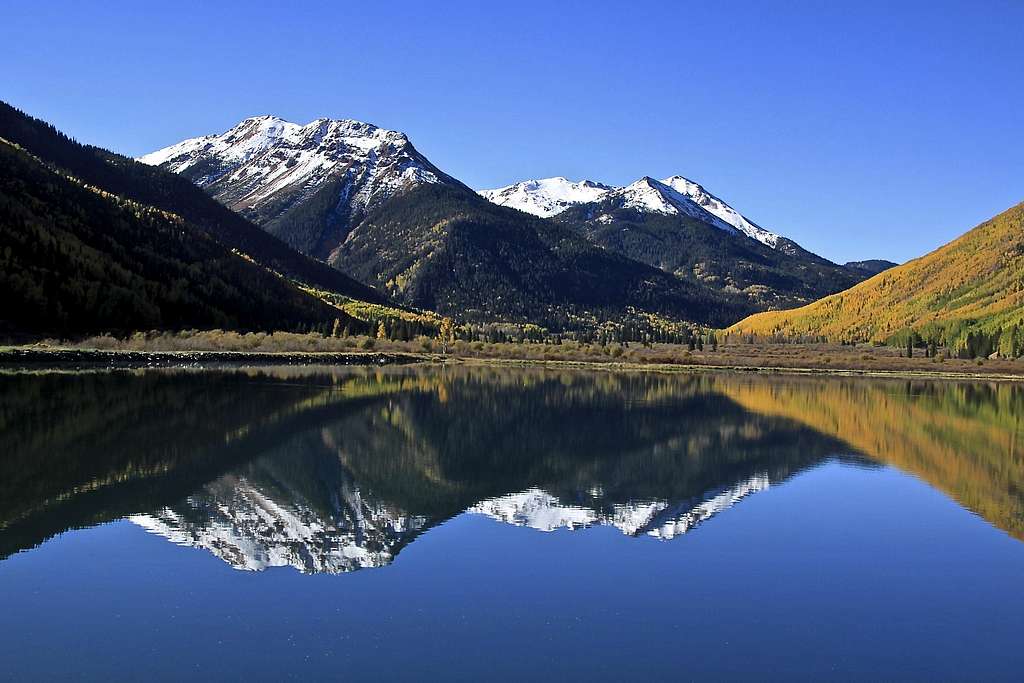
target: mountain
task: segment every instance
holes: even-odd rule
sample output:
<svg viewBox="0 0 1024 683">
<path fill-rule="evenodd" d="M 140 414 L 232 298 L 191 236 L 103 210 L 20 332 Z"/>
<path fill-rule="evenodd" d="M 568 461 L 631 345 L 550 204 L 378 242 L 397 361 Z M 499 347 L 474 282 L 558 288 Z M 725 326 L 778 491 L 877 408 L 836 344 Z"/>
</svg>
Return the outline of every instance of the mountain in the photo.
<svg viewBox="0 0 1024 683">
<path fill-rule="evenodd" d="M 298 249 L 391 294 L 395 301 L 472 321 L 532 322 L 558 328 L 642 313 L 709 324 L 730 322 L 755 309 L 746 301 L 696 283 L 679 281 L 652 267 L 609 252 L 566 227 L 490 203 L 425 159 L 401 133 L 354 121 L 322 119 L 303 126 L 272 117 L 248 118 L 223 134 L 191 139 L 145 156 L 141 160 L 187 177 L 220 201 L 247 216 Z"/>
<path fill-rule="evenodd" d="M 679 175 L 658 181 L 645 177 L 626 187 L 617 188 L 588 180 L 573 182 L 561 177 L 525 181 L 499 189 L 478 191 L 489 201 L 543 217 L 551 217 L 572 206 L 599 201 L 611 193 L 624 193 L 634 198 L 629 203 L 631 208 L 669 214 L 682 213 L 706 220 L 723 229 L 738 231 L 771 247 L 785 247 L 786 241 L 778 235 L 756 225 L 720 199 L 709 193 L 699 184 Z M 712 221 L 711 216 L 721 221 Z"/>
<path fill-rule="evenodd" d="M 252 220 L 299 251 L 325 261 L 363 217 L 395 195 L 418 186 L 441 183 L 461 185 L 435 167 L 415 149 L 404 134 L 357 121 L 318 119 L 303 126 L 268 115 L 245 119 L 223 134 L 190 139 L 140 157 L 139 161 L 183 175 L 227 207 Z"/>
<path fill-rule="evenodd" d="M 699 184 L 677 174 L 660 181 L 646 176 L 624 187 L 612 187 L 586 180 L 575 183 L 562 177 L 526 181 L 500 189 L 479 191 L 482 196 L 493 202 L 539 216 L 550 217 L 574 229 L 595 244 L 690 280 L 745 298 L 758 309 L 790 308 L 841 290 L 875 273 L 866 262 L 857 266 L 840 266 L 807 251 L 791 240 L 757 225 Z"/>
<path fill-rule="evenodd" d="M 678 177 L 668 179 L 673 185 L 645 177 L 625 187 L 610 191 L 599 200 L 570 207 L 551 219 L 576 232 L 598 246 L 659 268 L 685 281 L 695 282 L 729 295 L 742 297 L 757 309 L 790 308 L 849 287 L 867 277 L 863 272 L 840 266 L 807 251 L 787 238 L 762 230 L 706 193 L 697 185 Z"/>
<path fill-rule="evenodd" d="M 562 177 L 549 178 L 523 181 L 506 187 L 490 190 L 482 190 L 478 193 L 489 201 L 499 205 L 517 209 L 541 217 L 550 217 L 573 205 L 598 200 L 614 188 L 588 180 L 574 182 Z"/>
<path fill-rule="evenodd" d="M 871 259 L 873 260 L 853 261 L 847 262 L 842 265 L 847 268 L 862 271 L 871 276 L 900 265 L 892 261 L 877 259 Z"/>
<path fill-rule="evenodd" d="M 746 334 L 816 335 L 836 340 L 863 340 L 886 341 L 910 329 L 925 339 L 977 355 L 985 351 L 975 345 L 981 343 L 1008 355 L 1024 353 L 1020 327 L 1024 322 L 1024 207 L 1022 203 L 981 224 L 955 240 L 922 257 L 884 271 L 848 290 L 794 310 L 758 314 L 733 325 L 728 331 Z"/>
<path fill-rule="evenodd" d="M 638 312 L 705 324 L 728 319 L 752 307 L 740 298 L 708 288 L 700 283 L 683 281 L 653 267 L 593 245 L 581 235 L 563 225 L 492 204 L 465 187 L 431 183 L 405 192 L 368 214 L 329 258 L 332 264 L 384 290 L 403 303 L 470 320 L 533 322 L 561 330 L 585 322 L 615 319 Z"/>
<path fill-rule="evenodd" d="M 477 194 L 424 158 L 404 134 L 357 121 L 321 119 L 302 125 L 266 115 L 243 120 L 225 133 L 193 138 L 140 157 L 140 161 L 183 175 L 220 201 L 295 248 L 392 295 L 396 301 L 472 320 L 535 322 L 550 326 L 621 316 L 630 309 L 700 323 L 726 321 L 752 311 L 796 306 L 852 286 L 869 275 L 863 269 L 840 266 L 806 251 L 791 240 L 758 226 L 700 185 L 678 175 L 660 181 L 645 177 L 620 189 L 587 180 L 574 182 L 562 177 L 533 180 Z M 677 283 L 631 262 L 638 262 L 676 276 Z"/>
<path fill-rule="evenodd" d="M 324 324 L 347 315 L 298 289 L 290 281 L 228 249 L 203 230 L 172 213 L 120 197 L 51 168 L 18 146 L 0 137 L 0 289 L 4 294 L 4 306 L 0 316 L 0 332 L 17 336 L 198 327 L 272 330 Z"/>
<path fill-rule="evenodd" d="M 379 293 L 316 260 L 299 253 L 211 198 L 186 179 L 168 171 L 150 166 L 96 147 L 79 144 L 44 122 L 29 116 L 0 101 L 0 137 L 18 145 L 47 164 L 104 191 L 178 216 L 218 241 L 229 249 L 240 253 L 271 270 L 316 288 L 356 299 L 378 303 L 387 301 Z"/>
</svg>

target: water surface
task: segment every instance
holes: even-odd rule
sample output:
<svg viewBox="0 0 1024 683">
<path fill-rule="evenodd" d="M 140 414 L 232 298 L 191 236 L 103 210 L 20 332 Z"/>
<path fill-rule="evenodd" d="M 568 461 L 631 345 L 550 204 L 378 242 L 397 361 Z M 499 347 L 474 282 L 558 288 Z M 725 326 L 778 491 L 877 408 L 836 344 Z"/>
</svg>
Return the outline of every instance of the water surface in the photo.
<svg viewBox="0 0 1024 683">
<path fill-rule="evenodd" d="M 406 679 L 634 678 L 1019 680 L 1024 666 L 1019 634 L 1024 633 L 1024 435 L 1024 390 L 1013 384 L 437 367 L 364 369 L 292 368 L 227 371 L 154 371 L 0 375 L 0 664 L 11 679 L 349 678 Z"/>
</svg>

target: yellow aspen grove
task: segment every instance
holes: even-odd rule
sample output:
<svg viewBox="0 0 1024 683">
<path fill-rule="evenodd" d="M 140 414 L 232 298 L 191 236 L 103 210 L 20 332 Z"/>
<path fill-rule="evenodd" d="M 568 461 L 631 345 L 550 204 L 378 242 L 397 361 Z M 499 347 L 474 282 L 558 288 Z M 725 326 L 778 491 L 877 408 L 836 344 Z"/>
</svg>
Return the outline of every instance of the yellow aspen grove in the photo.
<svg viewBox="0 0 1024 683">
<path fill-rule="evenodd" d="M 448 317 L 444 317 L 441 322 L 439 327 L 438 338 L 442 346 L 442 353 L 447 353 L 449 345 L 454 341 L 454 323 L 452 319 Z"/>
</svg>

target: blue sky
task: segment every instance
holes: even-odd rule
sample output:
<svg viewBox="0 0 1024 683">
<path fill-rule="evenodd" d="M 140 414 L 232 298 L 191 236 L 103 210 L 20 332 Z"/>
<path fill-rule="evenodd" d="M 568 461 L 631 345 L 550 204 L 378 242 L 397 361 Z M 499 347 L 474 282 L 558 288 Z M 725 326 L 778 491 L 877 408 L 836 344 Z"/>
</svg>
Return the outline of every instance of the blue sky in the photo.
<svg viewBox="0 0 1024 683">
<path fill-rule="evenodd" d="M 272 113 L 302 123 L 321 116 L 356 118 L 407 132 L 414 144 L 441 168 L 479 189 L 554 174 L 624 184 L 644 175 L 662 177 L 679 173 L 698 181 L 764 227 L 781 232 L 834 261 L 880 257 L 902 261 L 923 254 L 1024 198 L 1024 2 L 647 2 L 228 3 L 42 2 L 7 3 L 0 27 L 0 97 L 82 140 L 135 156 L 194 135 L 223 131 L 245 116 Z"/>
</svg>

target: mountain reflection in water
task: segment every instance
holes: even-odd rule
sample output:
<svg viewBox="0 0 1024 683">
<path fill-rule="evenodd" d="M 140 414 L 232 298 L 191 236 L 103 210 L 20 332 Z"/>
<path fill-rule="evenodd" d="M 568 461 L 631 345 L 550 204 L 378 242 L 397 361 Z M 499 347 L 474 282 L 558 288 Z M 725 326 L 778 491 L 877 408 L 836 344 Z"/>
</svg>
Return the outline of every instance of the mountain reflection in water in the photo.
<svg viewBox="0 0 1024 683">
<path fill-rule="evenodd" d="M 286 368 L 237 371 L 158 371 L 0 376 L 0 558 L 31 547 L 60 532 L 125 517 L 172 542 L 205 549 L 237 569 L 252 570 L 288 565 L 306 573 L 335 573 L 387 565 L 417 536 L 464 511 L 543 531 L 609 525 L 630 536 L 672 540 L 749 497 L 815 466 L 836 460 L 865 467 L 893 465 L 925 481 L 1017 538 L 1024 538 L 1024 464 L 1019 420 L 1024 393 L 1011 384 L 600 372 L 473 367 L 365 369 Z"/>
</svg>

